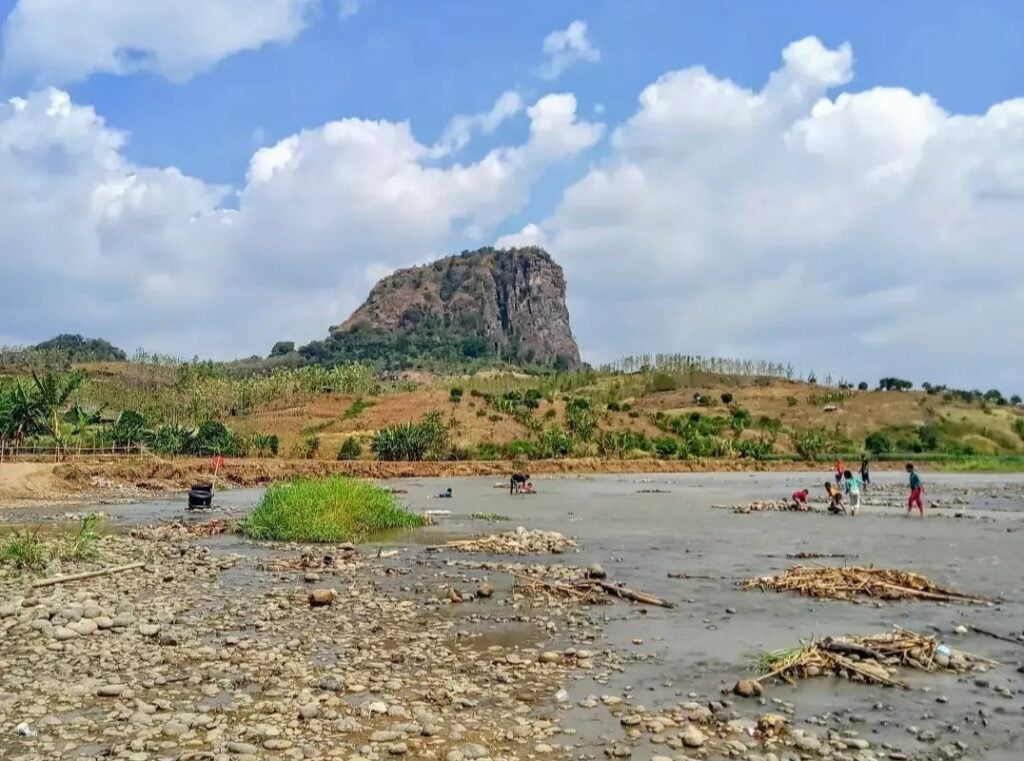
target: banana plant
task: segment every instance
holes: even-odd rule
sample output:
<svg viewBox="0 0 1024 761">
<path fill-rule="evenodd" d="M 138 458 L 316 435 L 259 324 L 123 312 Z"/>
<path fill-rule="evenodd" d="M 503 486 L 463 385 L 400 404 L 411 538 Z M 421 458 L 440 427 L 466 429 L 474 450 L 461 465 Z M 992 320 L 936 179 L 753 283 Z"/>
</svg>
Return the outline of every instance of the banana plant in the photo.
<svg viewBox="0 0 1024 761">
<path fill-rule="evenodd" d="M 53 437 L 59 448 L 64 442 L 63 418 L 67 411 L 71 396 L 82 384 L 84 377 L 78 370 L 63 374 L 51 370 L 42 375 L 33 371 L 32 376 L 35 388 L 36 420 L 39 428 Z"/>
</svg>

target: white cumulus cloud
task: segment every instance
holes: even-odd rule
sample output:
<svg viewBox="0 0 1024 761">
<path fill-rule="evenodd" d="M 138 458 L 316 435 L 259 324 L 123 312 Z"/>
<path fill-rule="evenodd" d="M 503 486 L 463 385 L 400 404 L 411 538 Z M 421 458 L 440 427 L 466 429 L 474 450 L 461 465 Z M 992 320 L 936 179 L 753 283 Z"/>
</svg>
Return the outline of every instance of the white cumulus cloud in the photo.
<svg viewBox="0 0 1024 761">
<path fill-rule="evenodd" d="M 434 156 L 443 157 L 460 149 L 470 142 L 473 133 L 491 134 L 503 123 L 523 110 L 523 102 L 521 97 L 516 91 L 506 91 L 500 95 L 489 111 L 469 115 L 461 114 L 453 117 L 443 132 L 440 138 L 431 151 Z"/>
<path fill-rule="evenodd" d="M 0 69 L 6 77 L 27 76 L 48 85 L 82 80 L 94 73 L 129 74 L 139 72 L 151 72 L 182 81 L 240 51 L 256 49 L 268 43 L 290 41 L 304 28 L 310 13 L 321 0 L 19 0 L 3 26 L 3 54 Z"/>
<path fill-rule="evenodd" d="M 477 162 L 439 167 L 408 124 L 345 118 L 288 137 L 253 153 L 244 186 L 236 190 L 211 185 L 174 169 L 133 165 L 121 154 L 126 136 L 110 127 L 91 107 L 75 104 L 67 93 L 52 88 L 0 106 L 0 248 L 8 290 L 0 306 L 3 333 L 28 343 L 68 330 L 107 337 L 132 349 L 139 345 L 185 355 L 235 356 L 263 351 L 277 338 L 310 339 L 325 336 L 327 327 L 344 319 L 366 295 L 366 277 L 449 250 L 463 228 L 474 228 L 479 236 L 492 235 L 497 223 L 520 210 L 546 167 L 590 147 L 600 136 L 602 127 L 578 120 L 572 95 L 548 95 L 529 107 L 530 136 L 523 144 L 495 148 Z M 233 193 L 237 209 L 224 204 Z"/>
<path fill-rule="evenodd" d="M 573 20 L 565 30 L 557 30 L 546 36 L 541 47 L 546 60 L 535 72 L 541 79 L 555 79 L 562 75 L 568 68 L 579 62 L 597 62 L 600 58 L 600 52 L 591 42 L 588 36 L 588 26 L 583 20 Z"/>
<path fill-rule="evenodd" d="M 544 242 L 566 269 L 576 333 L 593 361 L 644 349 L 785 359 L 806 370 L 833 371 L 855 382 L 900 373 L 921 381 L 1000 385 L 1018 390 L 1024 354 L 1008 350 L 1005 330 L 1024 321 L 1024 258 L 1019 254 L 1024 213 L 1024 99 L 995 104 L 982 115 L 950 114 L 927 95 L 896 87 L 831 92 L 852 82 L 853 53 L 847 44 L 831 50 L 812 37 L 786 47 L 782 64 L 761 89 L 748 89 L 697 67 L 667 73 L 642 91 L 637 112 L 612 132 L 612 153 L 567 190 L 551 216 L 498 243 Z"/>
</svg>

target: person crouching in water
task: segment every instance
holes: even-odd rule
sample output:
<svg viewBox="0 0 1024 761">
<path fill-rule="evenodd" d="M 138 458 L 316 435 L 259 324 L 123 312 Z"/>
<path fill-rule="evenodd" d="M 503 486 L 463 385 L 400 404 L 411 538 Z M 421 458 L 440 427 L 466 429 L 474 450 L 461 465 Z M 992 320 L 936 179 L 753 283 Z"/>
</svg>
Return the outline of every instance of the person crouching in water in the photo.
<svg viewBox="0 0 1024 761">
<path fill-rule="evenodd" d="M 807 488 L 797 491 L 792 494 L 792 502 L 790 509 L 794 511 L 808 511 L 808 506 L 807 502 L 810 492 Z"/>
<path fill-rule="evenodd" d="M 852 515 L 857 515 L 859 511 L 860 507 L 861 487 L 862 483 L 859 478 L 855 477 L 849 469 L 844 472 L 845 490 L 850 502 L 850 510 Z"/>
<path fill-rule="evenodd" d="M 836 485 L 827 480 L 825 487 L 829 500 L 828 512 L 832 514 L 846 513 L 843 504 L 843 495 L 841 490 Z"/>
</svg>

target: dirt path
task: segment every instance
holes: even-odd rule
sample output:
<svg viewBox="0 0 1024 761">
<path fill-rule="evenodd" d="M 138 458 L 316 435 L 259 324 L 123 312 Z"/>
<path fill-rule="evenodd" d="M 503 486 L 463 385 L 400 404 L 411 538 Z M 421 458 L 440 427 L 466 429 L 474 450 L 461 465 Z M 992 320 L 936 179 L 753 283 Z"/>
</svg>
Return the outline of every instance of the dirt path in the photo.
<svg viewBox="0 0 1024 761">
<path fill-rule="evenodd" d="M 67 492 L 67 485 L 62 483 L 54 474 L 55 465 L 42 463 L 2 463 L 0 467 L 0 505 L 7 502 L 48 500 L 56 497 L 63 491 Z"/>
</svg>

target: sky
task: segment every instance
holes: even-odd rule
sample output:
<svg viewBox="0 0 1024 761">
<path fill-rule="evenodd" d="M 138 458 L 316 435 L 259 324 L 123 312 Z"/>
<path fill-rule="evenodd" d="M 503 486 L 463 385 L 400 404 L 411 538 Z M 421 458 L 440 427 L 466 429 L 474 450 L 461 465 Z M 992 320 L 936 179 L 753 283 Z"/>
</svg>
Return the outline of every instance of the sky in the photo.
<svg viewBox="0 0 1024 761">
<path fill-rule="evenodd" d="M 803 0 L 588 0 L 426 3 L 391 0 L 0 0 L 0 343 L 28 345 L 65 331 L 105 338 L 126 349 L 221 359 L 267 353 L 276 340 L 318 340 L 360 304 L 375 280 L 393 270 L 481 245 L 544 245 L 565 269 L 572 323 L 585 359 L 597 363 L 629 354 L 671 352 L 774 360 L 856 382 L 890 375 L 937 383 L 1024 392 L 1024 254 L 1024 56 L 1024 4 L 1012 0 L 870 1 L 842 4 Z"/>
</svg>

